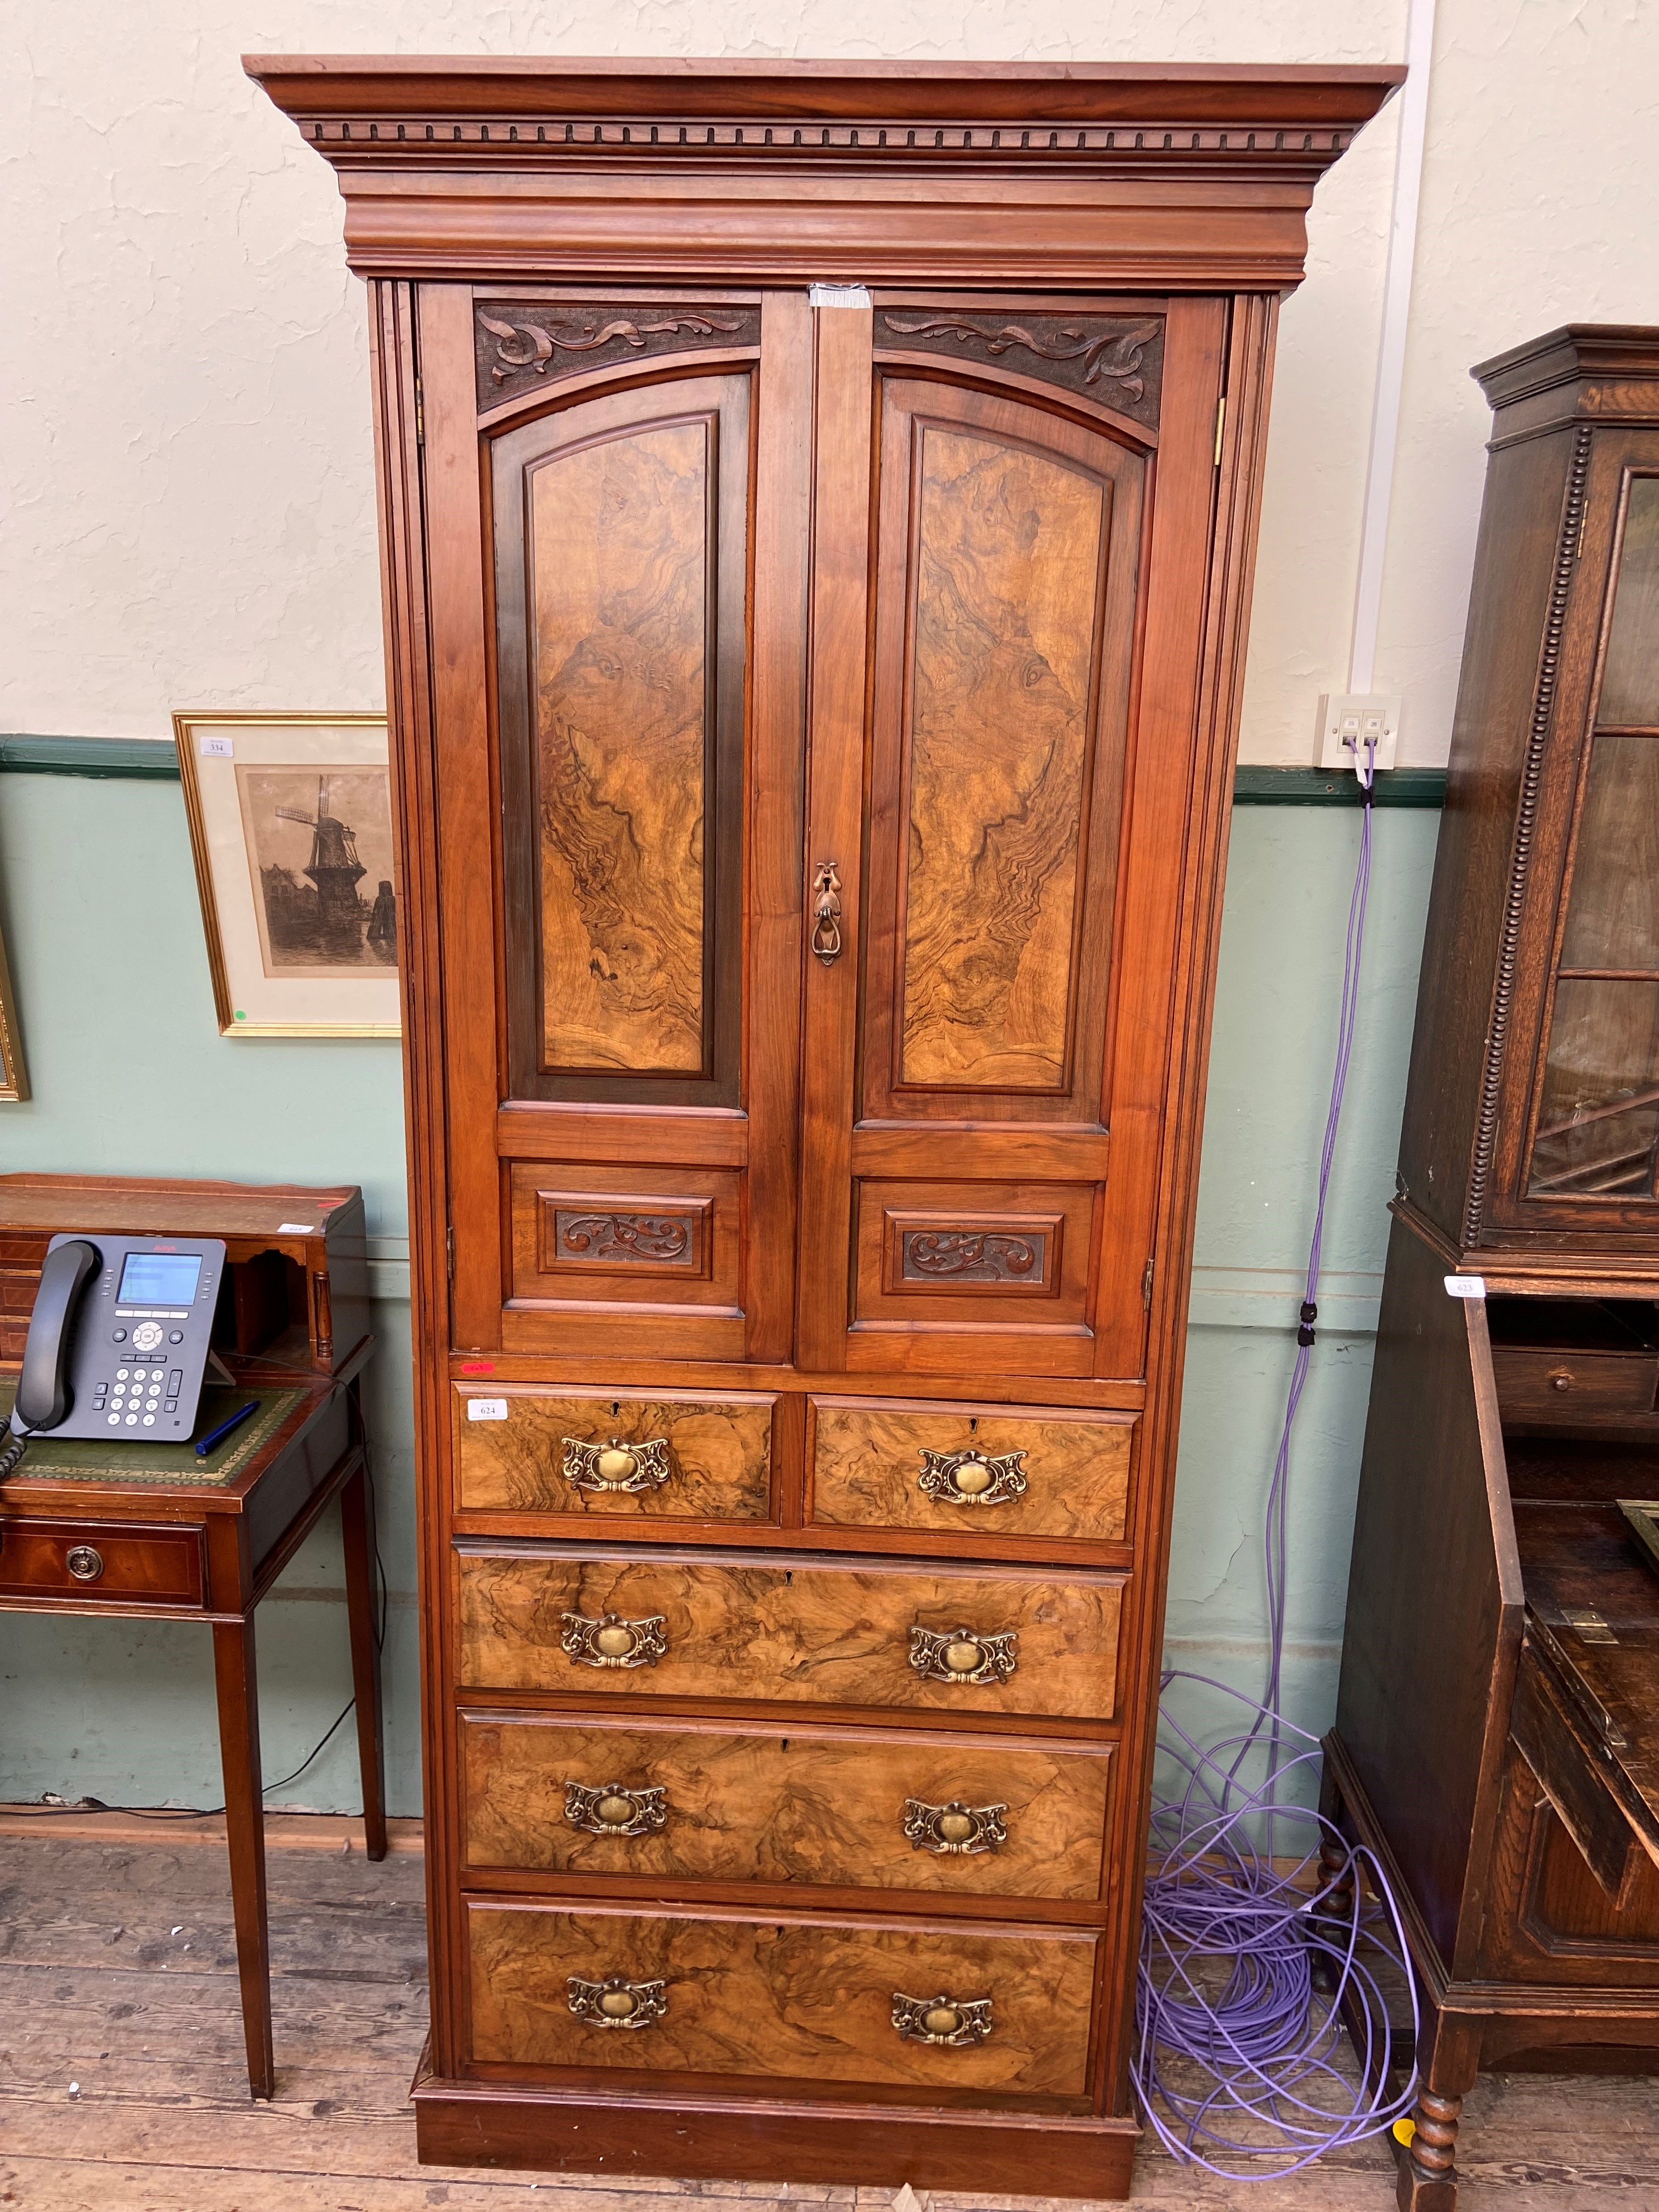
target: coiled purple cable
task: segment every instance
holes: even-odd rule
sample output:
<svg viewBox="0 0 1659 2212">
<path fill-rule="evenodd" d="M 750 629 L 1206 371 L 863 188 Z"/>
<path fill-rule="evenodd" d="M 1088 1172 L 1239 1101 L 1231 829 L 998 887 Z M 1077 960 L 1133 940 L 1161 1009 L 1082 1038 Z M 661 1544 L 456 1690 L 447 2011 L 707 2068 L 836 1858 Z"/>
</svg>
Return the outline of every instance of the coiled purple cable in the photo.
<svg viewBox="0 0 1659 2212">
<path fill-rule="evenodd" d="M 1388 2078 L 1398 2059 L 1381 1973 L 1411 1992 L 1414 2061 L 1418 2002 L 1397 1907 L 1379 1864 L 1312 1808 L 1281 1801 L 1301 1769 L 1316 1775 L 1319 1741 L 1282 1714 L 1290 1448 L 1313 1344 L 1326 1202 L 1355 1032 L 1371 855 L 1371 747 L 1367 747 L 1358 858 L 1349 915 L 1337 1047 L 1295 1363 L 1267 1508 L 1265 1540 L 1270 1656 L 1261 1702 L 1210 1678 L 1170 1669 L 1161 1680 L 1159 1755 L 1185 1778 L 1174 1795 L 1155 1795 L 1136 1998 L 1135 2089 L 1146 2122 L 1172 2155 L 1231 2179 L 1268 2180 L 1296 2170 L 1334 2148 L 1378 2133 L 1410 2109 L 1418 2088 L 1414 2063 L 1404 2089 L 1390 2097 Z M 1173 1718 L 1167 1693 L 1180 1680 L 1234 1699 L 1249 1717 L 1237 1731 L 1203 1747 Z M 1275 1870 L 1276 1847 L 1286 1832 L 1298 1836 L 1303 1851 L 1291 1870 Z M 1359 2077 L 1338 2058 L 1346 2022 L 1355 2044 Z M 1247 1787 L 1243 1770 L 1259 1754 L 1262 1778 Z"/>
</svg>

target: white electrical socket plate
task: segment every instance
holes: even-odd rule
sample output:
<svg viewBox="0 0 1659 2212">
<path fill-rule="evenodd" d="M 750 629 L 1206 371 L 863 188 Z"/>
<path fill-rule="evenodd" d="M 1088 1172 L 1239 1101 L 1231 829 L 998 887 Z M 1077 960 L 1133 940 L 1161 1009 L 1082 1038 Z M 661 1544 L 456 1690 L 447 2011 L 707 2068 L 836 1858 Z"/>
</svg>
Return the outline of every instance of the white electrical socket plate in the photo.
<svg viewBox="0 0 1659 2212">
<path fill-rule="evenodd" d="M 1322 694 L 1319 702 L 1319 750 L 1317 764 L 1322 768 L 1353 769 L 1368 741 L 1374 741 L 1374 767 L 1382 770 L 1394 768 L 1401 711 L 1401 694 Z"/>
</svg>

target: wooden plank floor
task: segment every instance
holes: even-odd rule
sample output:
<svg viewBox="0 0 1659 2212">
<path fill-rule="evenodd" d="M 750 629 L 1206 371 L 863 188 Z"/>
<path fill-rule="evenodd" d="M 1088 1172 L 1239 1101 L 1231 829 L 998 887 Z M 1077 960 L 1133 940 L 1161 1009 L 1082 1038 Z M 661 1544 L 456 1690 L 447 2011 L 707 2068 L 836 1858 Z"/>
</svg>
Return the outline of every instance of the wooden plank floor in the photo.
<svg viewBox="0 0 1659 2212">
<path fill-rule="evenodd" d="M 33 2212 L 667 2212 L 660 2199 L 695 2198 L 701 2212 L 773 2203 L 840 2212 L 887 2212 L 891 2191 L 537 2178 L 416 2166 L 407 2087 L 425 2032 L 422 1858 L 408 1848 L 374 1867 L 356 1849 L 275 1848 L 270 1856 L 278 2097 L 262 2106 L 246 2098 L 225 1860 L 219 1846 L 155 1832 L 141 1841 L 76 1839 L 71 1822 L 0 1828 L 0 2206 Z M 1659 2097 L 1651 2081 L 1489 2076 L 1468 2102 L 1463 2212 L 1659 2212 Z M 1213 2179 L 1142 2149 L 1133 2201 L 1169 2212 L 1248 2205 L 1255 2212 L 1391 2212 L 1393 2171 L 1383 2147 L 1371 2142 L 1287 2180 L 1247 2186 Z M 921 2212 L 1035 2204 L 1031 2200 L 939 2198 Z"/>
</svg>

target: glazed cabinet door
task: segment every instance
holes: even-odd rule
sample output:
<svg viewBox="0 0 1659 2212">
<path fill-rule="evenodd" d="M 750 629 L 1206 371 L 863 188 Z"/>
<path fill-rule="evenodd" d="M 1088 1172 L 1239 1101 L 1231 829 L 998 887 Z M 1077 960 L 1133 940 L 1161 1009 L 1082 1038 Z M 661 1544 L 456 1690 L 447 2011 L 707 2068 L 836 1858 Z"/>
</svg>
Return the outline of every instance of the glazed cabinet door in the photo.
<svg viewBox="0 0 1659 2212">
<path fill-rule="evenodd" d="M 1173 972 L 1182 817 L 1157 802 L 1190 787 L 1189 730 L 1171 712 L 1167 665 L 1153 670 L 1152 715 L 1138 711 L 1155 552 L 1177 592 L 1177 550 L 1152 532 L 1170 384 L 1178 386 L 1169 508 L 1206 528 L 1213 469 L 1217 319 L 1162 301 L 1042 303 L 916 302 L 878 295 L 872 312 L 820 311 L 814 611 L 830 633 L 815 637 L 808 852 L 813 903 L 808 967 L 801 1341 L 804 1364 L 863 1370 L 1136 1376 L 1143 1364 L 1157 1130 L 1134 1109 L 1161 1091 Z"/>
<path fill-rule="evenodd" d="M 456 1341 L 463 1347 L 665 1358 L 787 1357 L 789 1345 L 793 1171 L 805 482 L 800 452 L 810 397 L 804 300 L 502 298 L 465 288 L 426 287 L 420 325 L 440 701 L 439 760 Z"/>
</svg>

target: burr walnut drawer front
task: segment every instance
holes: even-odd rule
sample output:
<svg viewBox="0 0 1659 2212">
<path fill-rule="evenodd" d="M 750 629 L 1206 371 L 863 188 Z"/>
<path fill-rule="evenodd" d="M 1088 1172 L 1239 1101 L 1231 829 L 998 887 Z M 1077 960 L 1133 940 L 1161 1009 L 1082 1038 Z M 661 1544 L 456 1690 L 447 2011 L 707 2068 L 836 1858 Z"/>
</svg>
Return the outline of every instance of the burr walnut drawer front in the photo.
<svg viewBox="0 0 1659 2212">
<path fill-rule="evenodd" d="M 0 1518 L 0 1596 L 103 1601 L 114 1605 L 200 1605 L 203 1601 L 202 1541 L 198 1529 L 153 1528 L 120 1523 L 79 1523 Z"/>
<path fill-rule="evenodd" d="M 457 1387 L 453 1395 L 459 1504 L 462 1510 L 703 1520 L 765 1521 L 770 1516 L 773 1397 L 761 1395 L 559 1393 L 526 1386 Z"/>
<path fill-rule="evenodd" d="M 1492 1352 L 1492 1368 L 1503 1419 L 1518 1425 L 1579 1425 L 1629 1419 L 1654 1413 L 1659 1389 L 1659 1359 L 1640 1353 L 1535 1350 L 1496 1346 Z"/>
<path fill-rule="evenodd" d="M 1100 1896 L 1111 1746 L 1036 1745 L 965 1735 L 867 1734 L 805 1727 L 647 1725 L 594 1717 L 465 1713 L 461 1721 L 465 1866 L 474 1873 L 536 1871 L 688 1881 L 817 1884 L 1092 1902 Z"/>
<path fill-rule="evenodd" d="M 818 1523 L 1118 1541 L 1124 1537 L 1135 1414 L 817 1397 L 811 1401 L 811 1522 Z"/>
<path fill-rule="evenodd" d="M 1073 2099 L 1086 2094 L 1096 1940 L 1089 1932 L 872 1925 L 800 1919 L 674 1917 L 473 1902 L 467 1910 L 474 2064 L 740 2075 Z"/>
<path fill-rule="evenodd" d="M 763 1562 L 698 1553 L 577 1553 L 482 1543 L 458 1547 L 459 1680 L 465 1688 L 819 1703 L 952 1712 L 1110 1718 L 1123 1577 L 1007 1568 L 988 1572 L 772 1554 Z"/>
</svg>

